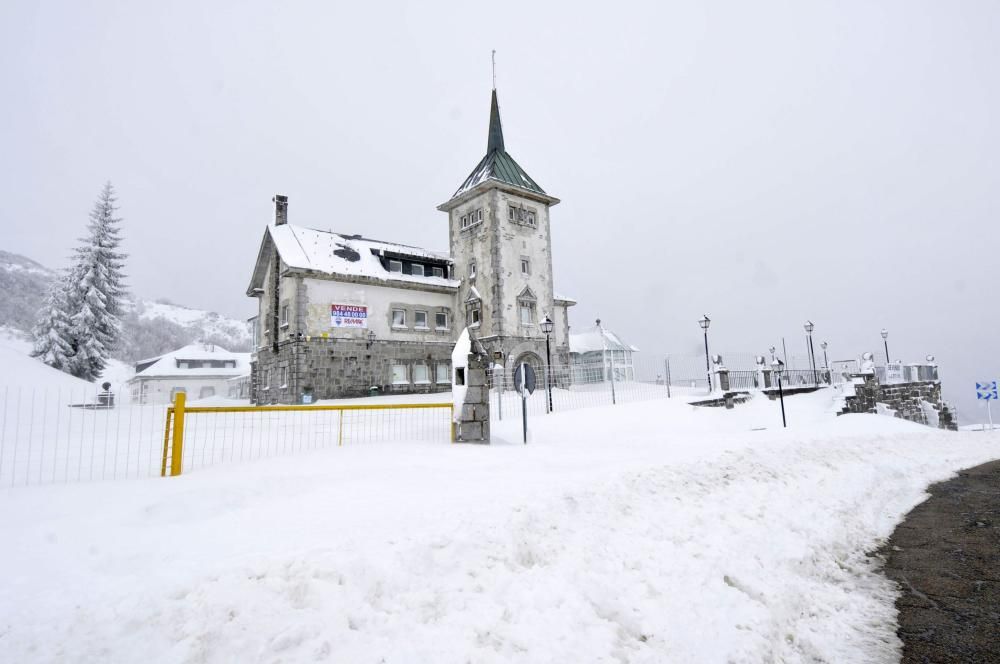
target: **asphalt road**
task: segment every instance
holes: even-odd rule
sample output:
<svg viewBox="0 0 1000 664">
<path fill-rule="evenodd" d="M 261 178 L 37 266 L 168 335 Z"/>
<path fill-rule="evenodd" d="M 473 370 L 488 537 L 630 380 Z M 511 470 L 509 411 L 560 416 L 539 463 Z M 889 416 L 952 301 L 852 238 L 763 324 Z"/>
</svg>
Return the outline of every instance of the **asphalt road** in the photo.
<svg viewBox="0 0 1000 664">
<path fill-rule="evenodd" d="M 941 663 L 1000 664 L 1000 460 L 959 472 L 957 478 L 930 486 L 931 497 L 911 511 L 895 531 L 883 550 L 886 575 L 899 584 L 902 594 L 896 603 L 899 614 L 898 634 L 904 643 L 903 664 Z"/>
</svg>

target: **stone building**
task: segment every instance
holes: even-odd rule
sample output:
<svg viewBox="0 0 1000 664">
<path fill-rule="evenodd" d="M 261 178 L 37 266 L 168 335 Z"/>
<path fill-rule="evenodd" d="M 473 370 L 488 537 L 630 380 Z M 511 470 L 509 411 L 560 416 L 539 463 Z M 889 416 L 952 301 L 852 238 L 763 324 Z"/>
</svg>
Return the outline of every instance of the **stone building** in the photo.
<svg viewBox="0 0 1000 664">
<path fill-rule="evenodd" d="M 546 353 L 546 340 L 539 323 L 548 316 L 554 324 L 551 342 L 553 365 L 569 365 L 568 307 L 576 302 L 555 293 L 552 274 L 550 208 L 560 201 L 546 193 L 506 152 L 496 93 L 493 89 L 486 154 L 452 196 L 437 208 L 448 214 L 450 253 L 445 255 L 415 247 L 290 224 L 287 196 L 274 197 L 274 221 L 266 228 L 246 295 L 259 299 L 259 314 L 253 321 L 255 344 L 251 377 L 251 398 L 257 403 L 292 403 L 309 398 L 322 399 L 384 393 L 422 393 L 451 388 L 451 349 L 460 332 L 466 327 L 496 361 L 502 357 L 508 371 L 524 361 L 541 371 Z"/>
</svg>

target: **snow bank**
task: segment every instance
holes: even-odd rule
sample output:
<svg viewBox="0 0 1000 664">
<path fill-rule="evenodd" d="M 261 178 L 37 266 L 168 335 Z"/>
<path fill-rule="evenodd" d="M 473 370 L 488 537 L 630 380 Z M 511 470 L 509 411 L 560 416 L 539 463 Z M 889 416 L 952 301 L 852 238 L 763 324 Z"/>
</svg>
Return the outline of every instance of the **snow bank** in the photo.
<svg viewBox="0 0 1000 664">
<path fill-rule="evenodd" d="M 898 658 L 892 590 L 866 555 L 923 496 L 926 484 L 998 455 L 1000 435 L 939 432 L 885 417 L 828 415 L 829 398 L 819 394 L 786 398 L 792 430 L 774 429 L 775 405 L 761 398 L 743 409 L 697 409 L 675 401 L 631 404 L 532 418 L 533 444 L 519 445 L 519 421 L 498 423 L 494 446 L 405 443 L 343 448 L 208 470 L 173 479 L 15 489 L 0 492 L 0 564 L 8 573 L 0 577 L 0 661 L 204 662 L 551 662 L 614 661 L 647 662 L 880 662 Z"/>
</svg>

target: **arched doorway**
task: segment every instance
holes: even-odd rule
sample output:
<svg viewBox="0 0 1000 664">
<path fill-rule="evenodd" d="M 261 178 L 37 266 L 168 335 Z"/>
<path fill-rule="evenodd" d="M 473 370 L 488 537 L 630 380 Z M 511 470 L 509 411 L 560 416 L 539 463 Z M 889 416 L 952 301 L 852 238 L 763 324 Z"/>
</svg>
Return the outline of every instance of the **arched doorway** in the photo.
<svg viewBox="0 0 1000 664">
<path fill-rule="evenodd" d="M 509 368 L 511 379 L 513 376 L 513 372 L 523 363 L 529 364 L 534 372 L 539 385 L 543 382 L 544 363 L 540 356 L 535 353 L 530 351 L 526 351 L 516 356 L 515 360 Z"/>
</svg>

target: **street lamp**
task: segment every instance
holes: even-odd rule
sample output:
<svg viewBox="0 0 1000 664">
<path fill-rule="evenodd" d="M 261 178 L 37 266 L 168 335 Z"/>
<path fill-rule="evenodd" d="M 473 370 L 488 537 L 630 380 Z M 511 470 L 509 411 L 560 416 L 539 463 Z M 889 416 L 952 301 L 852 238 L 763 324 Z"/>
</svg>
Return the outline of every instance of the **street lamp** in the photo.
<svg viewBox="0 0 1000 664">
<path fill-rule="evenodd" d="M 779 394 L 779 398 L 781 406 L 781 412 L 782 416 L 783 428 L 787 428 L 785 409 L 783 399 L 782 372 L 784 364 L 781 360 L 775 359 L 772 363 L 772 373 L 777 375 Z"/>
<path fill-rule="evenodd" d="M 814 348 L 812 338 L 812 333 L 814 329 L 814 325 L 811 320 L 807 320 L 804 326 L 804 328 L 807 334 L 807 350 L 809 355 L 811 368 L 813 374 L 814 384 L 818 384 L 818 381 L 816 372 Z"/>
<path fill-rule="evenodd" d="M 704 335 L 704 339 L 706 363 L 706 371 L 709 393 L 712 393 L 712 386 L 710 362 L 707 337 L 707 331 L 710 325 L 711 321 L 707 315 L 703 315 L 703 318 L 698 321 L 701 328 L 702 328 Z"/>
<path fill-rule="evenodd" d="M 552 382 L 550 342 L 550 336 L 554 328 L 554 324 L 547 315 L 539 325 L 546 338 L 546 354 L 547 358 L 546 373 L 546 381 L 548 401 L 548 410 L 551 414 L 553 410 L 551 380 Z"/>
<path fill-rule="evenodd" d="M 367 336 L 367 341 L 366 348 L 371 348 L 376 339 L 376 335 L 374 331 L 370 331 Z"/>
<path fill-rule="evenodd" d="M 886 359 L 887 367 L 890 361 L 888 348 L 887 343 L 888 331 L 884 327 L 881 331 L 881 335 L 883 339 L 885 348 Z"/>
</svg>

